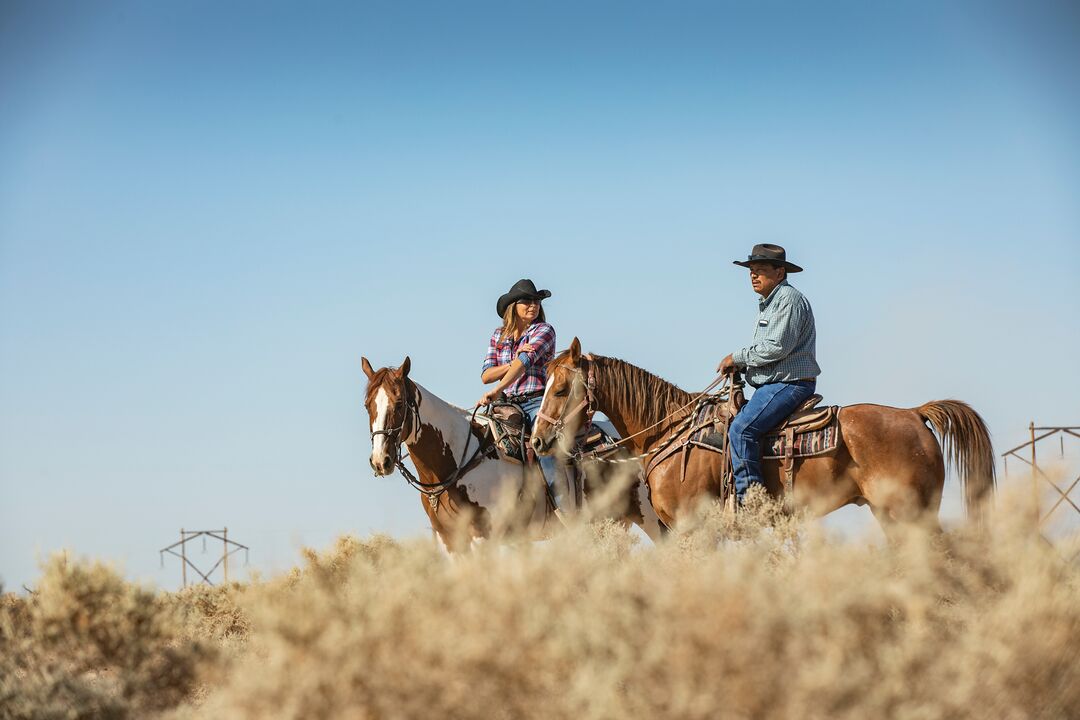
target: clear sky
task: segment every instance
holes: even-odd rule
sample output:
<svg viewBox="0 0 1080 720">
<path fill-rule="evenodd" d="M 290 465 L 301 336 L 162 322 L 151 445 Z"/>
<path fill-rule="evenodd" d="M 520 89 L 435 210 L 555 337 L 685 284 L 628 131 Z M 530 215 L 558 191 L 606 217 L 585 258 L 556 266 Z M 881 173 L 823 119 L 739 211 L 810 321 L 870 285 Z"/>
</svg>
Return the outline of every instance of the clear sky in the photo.
<svg viewBox="0 0 1080 720">
<path fill-rule="evenodd" d="M 175 540 L 180 528 L 222 527 L 253 548 L 252 566 L 267 570 L 289 566 L 300 543 L 322 545 L 342 532 L 418 534 L 426 528 L 419 498 L 399 477 L 372 478 L 360 356 L 381 367 L 411 356 L 415 379 L 457 405 L 475 400 L 496 298 L 521 276 L 553 290 L 546 309 L 564 347 L 578 334 L 588 350 L 629 359 L 692 390 L 707 384 L 719 359 L 751 337 L 756 303 L 744 271 L 731 265 L 757 242 L 779 242 L 806 271 L 796 278 L 818 316 L 819 388 L 832 403 L 877 402 L 905 407 L 948 396 L 968 400 L 987 418 L 999 451 L 1023 441 L 1028 421 L 1080 424 L 1080 82 L 1080 14 L 1070 2 L 412 2 L 286 3 L 5 1 L 0 2 L 0 576 L 9 590 L 33 579 L 40 554 L 61 547 L 122 562 L 131 576 L 177 585 L 176 561 L 159 570 L 156 550 Z M 857 527 L 869 514 L 852 508 L 837 522 Z"/>
</svg>

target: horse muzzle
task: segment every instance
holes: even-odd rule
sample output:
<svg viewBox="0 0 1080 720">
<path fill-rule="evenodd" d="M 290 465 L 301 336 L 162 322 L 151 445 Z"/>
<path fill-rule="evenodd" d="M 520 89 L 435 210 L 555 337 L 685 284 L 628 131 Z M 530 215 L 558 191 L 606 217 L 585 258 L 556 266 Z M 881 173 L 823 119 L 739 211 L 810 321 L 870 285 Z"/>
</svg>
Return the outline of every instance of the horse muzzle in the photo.
<svg viewBox="0 0 1080 720">
<path fill-rule="evenodd" d="M 377 460 L 373 457 L 369 459 L 369 463 L 374 473 L 378 477 L 384 477 L 390 475 L 393 471 L 394 467 L 394 463 L 392 459 L 389 455 L 385 455 L 385 456 Z"/>
<path fill-rule="evenodd" d="M 552 439 L 545 439 L 539 436 L 535 435 L 530 439 L 530 444 L 533 450 L 538 456 L 542 456 L 550 454 L 553 444 Z"/>
</svg>

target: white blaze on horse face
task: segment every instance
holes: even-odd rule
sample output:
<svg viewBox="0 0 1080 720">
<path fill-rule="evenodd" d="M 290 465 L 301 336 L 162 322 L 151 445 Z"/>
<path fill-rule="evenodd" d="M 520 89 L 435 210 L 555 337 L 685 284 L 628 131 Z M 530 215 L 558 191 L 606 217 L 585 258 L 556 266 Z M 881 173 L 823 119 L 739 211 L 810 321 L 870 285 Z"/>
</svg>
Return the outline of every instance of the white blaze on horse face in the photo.
<svg viewBox="0 0 1080 720">
<path fill-rule="evenodd" d="M 554 381 L 554 373 L 549 373 L 546 380 L 544 392 L 541 399 L 540 411 L 543 412 L 546 406 L 549 393 Z"/>
<path fill-rule="evenodd" d="M 372 426 L 372 432 L 384 431 L 387 427 L 390 405 L 389 398 L 384 388 L 380 388 L 377 392 L 375 399 L 375 416 Z M 380 467 L 387 457 L 386 442 L 386 435 L 381 433 L 373 436 L 371 462 Z"/>
</svg>

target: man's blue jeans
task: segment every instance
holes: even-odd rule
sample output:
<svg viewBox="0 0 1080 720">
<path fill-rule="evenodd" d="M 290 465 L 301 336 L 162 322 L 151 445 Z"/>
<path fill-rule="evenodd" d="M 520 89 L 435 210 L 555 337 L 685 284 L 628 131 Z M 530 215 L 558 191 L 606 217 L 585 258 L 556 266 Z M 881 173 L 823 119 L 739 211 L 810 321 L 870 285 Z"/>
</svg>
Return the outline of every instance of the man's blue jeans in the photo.
<svg viewBox="0 0 1080 720">
<path fill-rule="evenodd" d="M 539 457 L 540 466 L 546 483 L 549 488 L 556 507 L 561 510 L 565 511 L 573 508 L 568 508 L 565 496 L 568 490 L 566 480 L 562 476 L 566 469 L 560 468 L 555 455 Z M 527 419 L 527 426 L 530 432 L 535 422 L 536 416 L 542 404 L 543 396 L 541 395 L 527 400 L 520 405 Z"/>
<path fill-rule="evenodd" d="M 763 435 L 786 419 L 795 409 L 814 393 L 816 381 L 801 381 L 790 383 L 770 383 L 757 388 L 749 400 L 732 421 L 729 430 L 730 444 L 736 494 L 741 504 L 751 483 L 762 483 L 761 470 L 761 439 Z"/>
</svg>

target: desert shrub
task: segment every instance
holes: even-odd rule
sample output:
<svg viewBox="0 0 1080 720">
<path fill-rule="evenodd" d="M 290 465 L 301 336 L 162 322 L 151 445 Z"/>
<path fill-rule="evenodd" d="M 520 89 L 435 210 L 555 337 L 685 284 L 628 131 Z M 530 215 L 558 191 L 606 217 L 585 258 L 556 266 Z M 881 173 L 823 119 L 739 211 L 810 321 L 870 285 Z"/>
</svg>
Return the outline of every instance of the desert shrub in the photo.
<svg viewBox="0 0 1080 720">
<path fill-rule="evenodd" d="M 614 718 L 619 717 L 734 718 L 1059 718 L 1080 716 L 1080 575 L 1024 524 L 1023 513 L 1001 513 L 986 529 L 934 534 L 913 527 L 887 543 L 839 541 L 814 524 L 758 497 L 748 511 L 733 516 L 708 503 L 665 543 L 646 546 L 610 520 L 571 528 L 547 543 L 485 544 L 474 552 L 449 559 L 429 542 L 343 537 L 325 551 L 304 550 L 302 566 L 276 579 L 155 596 L 94 565 L 47 567 L 36 596 L 0 602 L 0 650 L 16 649 L 14 666 L 5 651 L 3 688 L 22 710 L 6 717 L 123 717 L 164 715 L 171 718 Z M 191 673 L 165 681 L 149 669 L 168 652 L 206 660 L 197 693 L 191 693 Z"/>
<path fill-rule="evenodd" d="M 989 536 L 965 530 L 943 537 L 914 530 L 886 545 L 837 542 L 763 500 L 751 512 L 733 516 L 708 505 L 672 542 L 643 549 L 611 522 L 571 531 L 546 544 L 492 547 L 447 561 L 427 543 L 379 545 L 364 556 L 350 551 L 353 539 L 326 554 L 338 562 L 309 559 L 308 573 L 285 592 L 268 590 L 252 608 L 254 673 L 238 669 L 210 692 L 200 717 L 516 717 L 853 717 L 1064 717 L 1080 709 L 1080 677 L 1074 667 L 1080 642 L 1080 610 L 1076 572 L 1025 529 L 1000 523 Z M 310 570 L 332 566 L 333 583 Z"/>
<path fill-rule="evenodd" d="M 181 618 L 184 637 L 194 640 L 209 640 L 221 643 L 243 643 L 250 630 L 250 622 L 242 604 L 242 598 L 250 588 L 248 584 L 237 582 L 213 586 L 202 584 L 190 586 L 178 592 L 165 596 Z"/>
<path fill-rule="evenodd" d="M 208 655 L 205 647 L 197 641 L 180 642 L 181 622 L 172 601 L 124 579 L 110 567 L 99 563 L 69 562 L 59 554 L 45 564 L 41 578 L 30 598 L 0 604 L 0 716 L 14 718 L 123 718 L 150 713 L 177 705 L 192 691 L 198 661 Z"/>
</svg>

